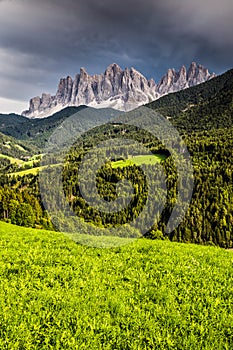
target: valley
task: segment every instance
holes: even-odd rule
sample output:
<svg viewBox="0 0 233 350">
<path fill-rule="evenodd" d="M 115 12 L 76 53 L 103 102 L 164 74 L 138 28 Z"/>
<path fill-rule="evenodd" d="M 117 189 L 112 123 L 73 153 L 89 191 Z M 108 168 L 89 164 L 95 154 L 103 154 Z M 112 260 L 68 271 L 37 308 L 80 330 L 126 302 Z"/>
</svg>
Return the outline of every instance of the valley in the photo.
<svg viewBox="0 0 233 350">
<path fill-rule="evenodd" d="M 70 207 L 84 220 L 98 226 L 107 228 L 123 224 L 137 216 L 143 207 L 147 194 L 147 188 L 144 175 L 140 168 L 140 164 L 152 165 L 161 162 L 167 177 L 168 194 L 165 207 L 159 220 L 146 235 L 149 238 L 157 237 L 168 238 L 172 241 L 217 245 L 226 248 L 233 248 L 232 228 L 233 218 L 232 190 L 232 165 L 233 131 L 232 127 L 233 71 L 231 70 L 202 84 L 175 93 L 169 94 L 146 106 L 166 116 L 181 134 L 187 146 L 192 159 L 195 180 L 192 201 L 184 220 L 175 231 L 169 234 L 165 233 L 166 223 L 174 207 L 176 200 L 177 183 L 176 172 L 172 158 L 162 144 L 148 133 L 136 129 L 126 124 L 111 123 L 111 118 L 118 118 L 119 112 L 111 109 L 99 110 L 96 118 L 95 109 L 87 107 L 69 107 L 45 119 L 28 119 L 24 117 L 12 115 L 8 118 L 3 116 L 5 122 L 2 128 L 1 173 L 0 193 L 2 204 L 0 208 L 0 218 L 9 222 L 29 225 L 26 218 L 22 218 L 20 203 L 24 202 L 31 215 L 30 223 L 33 227 L 55 229 L 42 203 L 39 190 L 38 173 L 41 167 L 39 154 L 51 133 L 76 111 L 79 124 L 82 128 L 82 110 L 90 116 L 89 132 L 84 132 L 81 140 L 72 146 L 63 167 L 64 192 Z M 77 170 L 85 153 L 97 144 L 109 138 L 120 138 L 124 139 L 131 138 L 136 141 L 143 139 L 143 145 L 149 149 L 154 155 L 150 157 L 144 156 L 131 157 L 108 163 L 99 170 L 97 181 L 98 191 L 105 200 L 111 201 L 116 199 L 116 183 L 120 180 L 126 178 L 133 182 L 134 190 L 134 204 L 124 211 L 112 216 L 99 215 L 98 211 L 91 210 L 83 199 L 77 186 Z M 61 213 L 56 220 L 58 227 L 63 224 L 65 217 Z M 92 129 L 97 119 L 101 121 L 100 126 Z M 55 182 L 51 178 L 47 186 L 55 186 Z M 72 225 L 66 229 L 73 230 Z M 60 164 L 59 158 L 55 163 Z"/>
</svg>

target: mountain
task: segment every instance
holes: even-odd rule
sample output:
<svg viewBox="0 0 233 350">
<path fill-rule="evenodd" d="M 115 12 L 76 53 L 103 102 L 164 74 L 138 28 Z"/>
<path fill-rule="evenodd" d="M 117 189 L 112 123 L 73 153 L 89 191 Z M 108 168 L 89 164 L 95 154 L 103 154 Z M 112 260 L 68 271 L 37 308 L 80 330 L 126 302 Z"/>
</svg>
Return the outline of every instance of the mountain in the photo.
<svg viewBox="0 0 233 350">
<path fill-rule="evenodd" d="M 216 76 L 214 73 L 210 74 L 207 68 L 192 62 L 188 70 L 183 65 L 177 73 L 174 69 L 169 69 L 167 73 L 162 78 L 157 85 L 153 79 L 148 80 L 139 72 L 133 68 L 127 68 L 123 70 L 115 63 L 108 66 L 104 74 L 90 76 L 83 67 L 73 80 L 70 76 L 61 79 L 55 96 L 43 92 L 42 97 L 37 96 L 31 99 L 29 105 L 29 110 L 23 112 L 22 115 L 31 118 L 44 118 L 69 106 L 76 106 L 85 105 L 97 108 L 101 108 L 110 107 L 118 110 L 129 111 L 139 106 L 155 100 L 166 94 L 177 91 L 202 83 Z"/>
<path fill-rule="evenodd" d="M 180 130 L 185 130 L 189 132 L 200 130 L 226 128 L 232 127 L 233 123 L 233 68 L 223 74 L 202 84 L 174 93 L 166 95 L 155 101 L 146 105 L 146 106 L 155 110 L 171 120 L 172 123 Z"/>
<path fill-rule="evenodd" d="M 80 106 L 78 107 L 69 107 L 64 109 L 45 119 L 31 119 L 15 114 L 0 114 L 0 132 L 13 137 L 20 140 L 34 140 L 42 135 L 47 136 L 45 135 L 50 129 L 51 131 L 55 128 L 64 120 L 70 116 L 82 110 L 86 106 Z"/>
<path fill-rule="evenodd" d="M 175 93 L 168 94 L 153 102 L 146 105 L 146 106 L 155 110 L 167 117 L 181 130 L 200 130 L 232 126 L 233 104 L 233 69 L 225 73 L 199 85 L 191 87 Z M 21 140 L 28 140 L 32 143 L 41 147 L 52 132 L 64 120 L 70 116 L 80 111 L 84 108 L 93 108 L 83 106 L 77 107 L 67 107 L 47 118 L 37 118 L 33 119 L 13 114 L 8 115 L 4 114 L 0 114 L 0 132 Z M 110 108 L 106 113 L 106 122 L 110 119 L 110 115 L 118 112 Z M 98 110 L 102 114 L 103 110 Z"/>
<path fill-rule="evenodd" d="M 90 129 L 94 126 L 98 125 L 99 120 L 102 124 L 109 122 L 112 118 L 117 116 L 121 112 L 108 108 L 95 110 L 94 108 L 83 106 L 78 107 L 67 107 L 60 111 L 46 118 L 40 118 L 32 119 L 21 116 L 14 114 L 0 114 L 0 132 L 6 135 L 11 136 L 19 140 L 23 140 L 28 142 L 39 147 L 43 147 L 45 143 L 53 131 L 66 119 L 74 115 L 75 115 L 76 122 L 80 121 L 80 128 L 82 128 L 82 121 L 84 117 L 81 112 L 85 109 L 85 116 L 89 115 L 89 125 Z"/>
</svg>

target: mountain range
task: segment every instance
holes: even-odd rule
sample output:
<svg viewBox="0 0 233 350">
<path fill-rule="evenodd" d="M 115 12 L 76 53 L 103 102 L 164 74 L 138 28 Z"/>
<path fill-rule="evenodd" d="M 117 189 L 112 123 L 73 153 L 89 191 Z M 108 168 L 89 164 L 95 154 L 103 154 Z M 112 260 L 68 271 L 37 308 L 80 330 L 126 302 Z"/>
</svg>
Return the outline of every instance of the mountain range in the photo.
<svg viewBox="0 0 233 350">
<path fill-rule="evenodd" d="M 80 69 L 80 73 L 76 75 L 73 80 L 70 76 L 60 79 L 56 94 L 54 95 L 43 93 L 41 97 L 38 96 L 31 99 L 29 103 L 29 109 L 23 112 L 22 116 L 33 118 L 45 118 L 69 106 L 79 106 L 84 105 L 97 108 L 104 108 L 108 107 L 123 111 L 129 111 L 158 99 L 164 95 L 182 90 L 199 84 L 209 80 L 217 76 L 213 73 L 209 73 L 208 69 L 202 66 L 192 62 L 189 68 L 182 66 L 178 72 L 170 68 L 157 85 L 153 79 L 148 80 L 139 72 L 133 68 L 125 68 L 123 71 L 120 66 L 115 63 L 109 65 L 103 74 L 90 76 L 83 67 Z"/>
<path fill-rule="evenodd" d="M 189 132 L 209 130 L 215 128 L 232 128 L 233 119 L 233 69 L 206 82 L 205 82 L 189 88 L 173 93 L 168 94 L 146 105 L 169 119 L 180 131 L 184 130 Z M 28 118 L 21 115 L 11 114 L 0 114 L 0 132 L 6 135 L 32 144 L 41 148 L 55 128 L 57 128 L 65 119 L 74 114 L 83 110 L 83 108 L 88 109 L 92 113 L 93 108 L 85 106 L 77 107 L 66 107 L 46 118 Z M 110 119 L 111 115 L 115 115 L 120 112 L 113 109 L 106 110 L 102 109 L 98 109 L 99 115 L 105 118 L 106 124 Z M 4 154 L 11 155 L 6 147 Z"/>
</svg>

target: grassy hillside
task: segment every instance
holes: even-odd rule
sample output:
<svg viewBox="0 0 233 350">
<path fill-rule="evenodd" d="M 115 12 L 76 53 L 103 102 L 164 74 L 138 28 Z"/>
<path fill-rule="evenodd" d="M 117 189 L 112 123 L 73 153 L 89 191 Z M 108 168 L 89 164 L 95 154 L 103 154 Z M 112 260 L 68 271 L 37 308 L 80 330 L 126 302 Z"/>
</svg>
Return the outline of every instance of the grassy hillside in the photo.
<svg viewBox="0 0 233 350">
<path fill-rule="evenodd" d="M 3 154 L 0 154 L 0 159 L 1 157 L 0 161 L 4 158 L 9 160 L 10 164 L 15 164 L 15 163 L 19 165 L 21 165 L 23 162 L 23 160 L 16 158 L 11 157 Z"/>
<path fill-rule="evenodd" d="M 168 241 L 155 241 L 139 240 L 130 245 L 111 249 L 98 249 L 79 245 L 62 234 L 23 228 L 0 222 L 0 273 L 1 277 L 0 300 L 0 348 L 15 350 L 53 349 L 104 350 L 184 349 L 195 350 L 231 349 L 233 340 L 233 253 L 217 248 L 185 244 L 172 243 Z"/>
<path fill-rule="evenodd" d="M 17 140 L 14 137 L 8 136 L 0 132 L 0 154 L 6 155 L 6 156 L 14 158 L 18 158 L 18 159 L 30 156 L 30 157 L 34 154 L 38 153 L 38 148 L 35 146 L 23 141 Z"/>
</svg>

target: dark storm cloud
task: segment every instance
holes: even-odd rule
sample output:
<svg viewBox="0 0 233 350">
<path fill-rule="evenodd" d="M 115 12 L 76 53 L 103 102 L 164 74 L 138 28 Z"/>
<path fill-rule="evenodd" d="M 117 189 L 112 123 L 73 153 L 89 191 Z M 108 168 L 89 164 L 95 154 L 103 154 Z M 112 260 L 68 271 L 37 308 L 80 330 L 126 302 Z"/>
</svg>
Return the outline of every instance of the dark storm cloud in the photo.
<svg viewBox="0 0 233 350">
<path fill-rule="evenodd" d="M 222 72 L 232 66 L 233 44 L 232 37 L 233 27 L 232 23 L 233 11 L 233 0 L 224 0 L 220 2 L 215 0 L 197 1 L 183 0 L 123 0 L 118 1 L 106 0 L 88 0 L 84 1 L 62 0 L 0 0 L 0 74 L 2 82 L 0 86 L 0 96 L 15 99 L 26 100 L 42 91 L 55 92 L 58 78 L 69 74 L 73 76 L 83 65 L 91 74 L 103 72 L 108 64 L 115 62 L 123 66 L 134 66 L 149 78 L 154 77 L 157 81 L 169 67 L 179 68 L 182 64 L 188 65 L 193 59 L 207 66 L 218 73 Z"/>
</svg>

